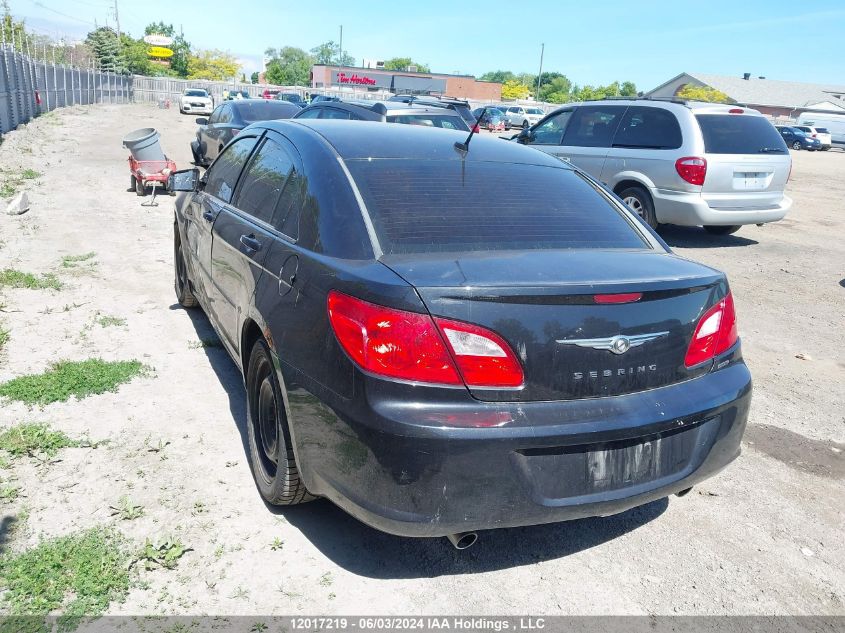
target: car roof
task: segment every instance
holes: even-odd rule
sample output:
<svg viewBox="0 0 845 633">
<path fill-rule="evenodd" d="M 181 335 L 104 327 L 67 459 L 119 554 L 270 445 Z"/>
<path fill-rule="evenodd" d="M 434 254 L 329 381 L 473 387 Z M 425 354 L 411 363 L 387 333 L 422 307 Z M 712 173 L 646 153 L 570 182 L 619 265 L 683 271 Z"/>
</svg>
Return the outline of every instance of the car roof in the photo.
<svg viewBox="0 0 845 633">
<path fill-rule="evenodd" d="M 292 103 L 282 100 L 248 99 L 242 99 L 240 100 L 231 100 L 226 102 L 230 107 L 234 108 L 237 112 L 242 113 L 242 111 L 253 110 L 259 111 L 273 109 L 277 111 L 289 110 L 292 113 L 298 113 L 302 109 Z"/>
<path fill-rule="evenodd" d="M 284 135 L 299 135 L 306 131 L 309 135 L 322 137 L 344 160 L 389 158 L 402 159 L 428 159 L 531 164 L 572 170 L 570 165 L 550 155 L 532 148 L 492 136 L 473 135 L 469 150 L 464 157 L 453 145 L 457 142 L 464 142 L 468 136 L 466 132 L 418 126 L 380 123 L 376 122 L 309 119 L 294 119 L 262 122 L 254 125 L 276 131 Z"/>
</svg>

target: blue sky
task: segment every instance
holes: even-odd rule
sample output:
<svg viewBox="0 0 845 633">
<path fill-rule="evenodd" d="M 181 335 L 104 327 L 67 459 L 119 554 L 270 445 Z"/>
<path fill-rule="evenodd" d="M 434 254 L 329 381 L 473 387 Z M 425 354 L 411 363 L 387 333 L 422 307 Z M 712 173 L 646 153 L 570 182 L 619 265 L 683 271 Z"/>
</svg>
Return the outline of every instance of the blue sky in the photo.
<svg viewBox="0 0 845 633">
<path fill-rule="evenodd" d="M 460 72 L 477 75 L 497 69 L 537 73 L 541 43 L 545 43 L 544 70 L 560 71 L 579 84 L 603 84 L 616 80 L 632 80 L 645 91 L 685 70 L 739 76 L 745 71 L 768 78 L 845 85 L 845 65 L 840 38 L 845 31 L 845 1 L 817 0 L 811 2 L 715 0 L 696 2 L 634 0 L 498 2 L 494 1 L 416 0 L 412 3 L 377 0 L 355 5 L 347 1 L 294 2 L 211 0 L 181 2 L 172 0 L 118 0 L 122 29 L 138 37 L 147 23 L 161 19 L 182 28 L 194 47 L 227 49 L 244 61 L 246 73 L 259 68 L 263 51 L 268 47 L 295 46 L 307 49 L 331 39 L 337 41 L 342 23 L 344 50 L 358 59 L 406 56 L 430 65 L 434 72 Z M 82 38 L 95 22 L 114 24 L 110 0 L 10 0 L 12 12 L 39 32 Z"/>
</svg>

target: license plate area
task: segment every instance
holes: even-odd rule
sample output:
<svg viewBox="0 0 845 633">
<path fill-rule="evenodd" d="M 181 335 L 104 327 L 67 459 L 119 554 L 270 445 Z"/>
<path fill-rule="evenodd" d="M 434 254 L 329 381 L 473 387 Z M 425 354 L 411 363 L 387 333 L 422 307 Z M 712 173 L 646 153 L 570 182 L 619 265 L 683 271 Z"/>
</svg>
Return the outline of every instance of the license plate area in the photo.
<svg viewBox="0 0 845 633">
<path fill-rule="evenodd" d="M 734 172 L 733 185 L 733 189 L 744 191 L 764 190 L 768 188 L 771 182 L 773 174 L 772 172 L 754 171 L 745 171 L 743 172 Z"/>
</svg>

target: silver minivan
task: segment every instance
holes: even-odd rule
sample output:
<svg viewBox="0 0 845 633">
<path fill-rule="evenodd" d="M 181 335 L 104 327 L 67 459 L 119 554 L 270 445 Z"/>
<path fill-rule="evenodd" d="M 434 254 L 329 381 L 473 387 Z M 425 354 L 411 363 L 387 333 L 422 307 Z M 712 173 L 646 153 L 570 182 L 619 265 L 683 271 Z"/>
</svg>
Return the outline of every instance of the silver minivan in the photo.
<svg viewBox="0 0 845 633">
<path fill-rule="evenodd" d="M 698 225 L 715 234 L 732 234 L 743 225 L 778 221 L 784 217 L 793 203 L 783 192 L 792 166 L 787 146 L 773 125 L 756 110 L 723 104 L 645 99 L 610 99 L 564 105 L 515 137 L 517 141 L 554 155 L 575 165 L 606 185 L 655 229 L 659 224 Z"/>
</svg>

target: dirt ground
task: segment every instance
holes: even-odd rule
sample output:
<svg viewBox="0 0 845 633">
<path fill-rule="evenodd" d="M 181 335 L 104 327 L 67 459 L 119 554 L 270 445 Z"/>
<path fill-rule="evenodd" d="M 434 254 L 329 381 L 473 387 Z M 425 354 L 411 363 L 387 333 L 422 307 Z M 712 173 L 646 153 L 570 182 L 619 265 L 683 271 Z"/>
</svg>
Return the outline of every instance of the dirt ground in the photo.
<svg viewBox="0 0 845 633">
<path fill-rule="evenodd" d="M 483 533 L 474 549 L 457 553 L 444 539 L 406 540 L 369 529 L 324 500 L 273 512 L 261 502 L 251 477 L 245 448 L 244 395 L 239 374 L 224 350 L 200 343 L 215 336 L 205 316 L 178 309 L 172 289 L 172 199 L 164 196 L 157 207 L 140 207 L 142 199 L 127 191 L 129 176 L 121 138 L 132 129 L 151 126 L 161 130 L 164 150 L 182 167 L 189 167 L 193 117 L 147 105 L 75 107 L 38 120 L 6 136 L 0 148 L 0 167 L 9 173 L 31 168 L 42 176 L 24 182 L 33 206 L 24 216 L 0 215 L 0 267 L 55 274 L 66 284 L 62 290 L 0 289 L 0 324 L 11 332 L 0 358 L 0 381 L 42 371 L 55 359 L 139 359 L 153 371 L 107 394 L 29 409 L 20 403 L 0 403 L 0 429 L 23 421 L 47 422 L 73 436 L 109 441 L 97 448 L 67 448 L 49 465 L 25 460 L 13 468 L 22 497 L 0 505 L 3 527 L 0 546 L 19 552 L 43 539 L 98 525 L 115 525 L 134 545 L 174 535 L 191 548 L 174 570 L 141 571 L 126 601 L 109 607 L 116 614 L 845 614 L 845 388 L 845 178 L 845 152 L 796 153 L 788 192 L 796 201 L 787 219 L 774 225 L 745 227 L 733 236 L 715 238 L 698 229 L 668 228 L 663 236 L 678 253 L 727 271 L 736 301 L 745 356 L 756 383 L 743 455 L 732 466 L 685 497 L 656 502 L 618 516 Z M 124 494 L 146 509 L 142 517 L 123 522 L 108 509 Z M 61 267 L 62 256 L 95 252 L 96 256 L 72 268 Z M 126 319 L 125 325 L 101 327 L 96 318 L 105 315 Z"/>
</svg>

